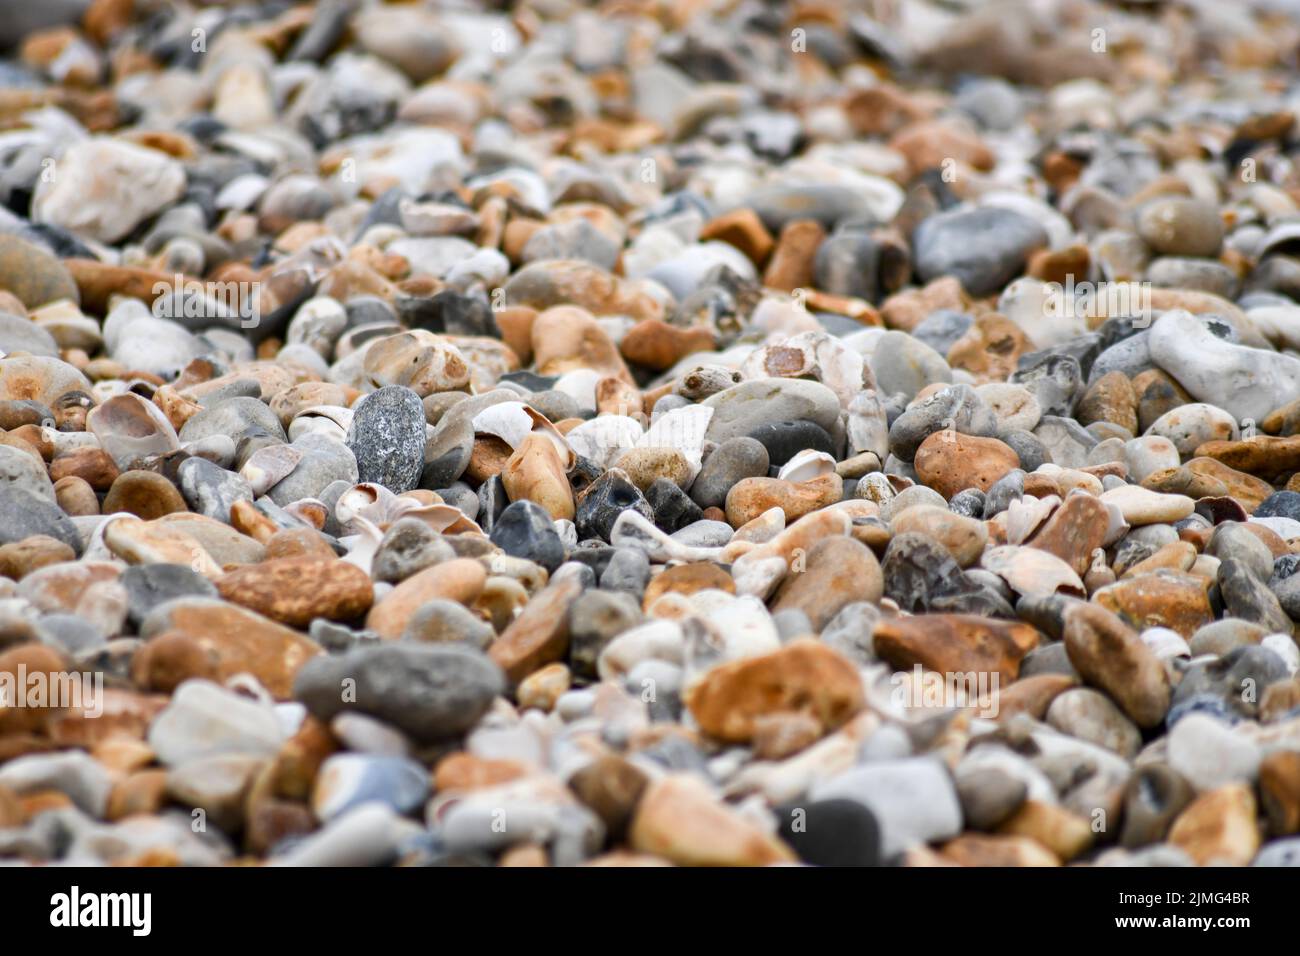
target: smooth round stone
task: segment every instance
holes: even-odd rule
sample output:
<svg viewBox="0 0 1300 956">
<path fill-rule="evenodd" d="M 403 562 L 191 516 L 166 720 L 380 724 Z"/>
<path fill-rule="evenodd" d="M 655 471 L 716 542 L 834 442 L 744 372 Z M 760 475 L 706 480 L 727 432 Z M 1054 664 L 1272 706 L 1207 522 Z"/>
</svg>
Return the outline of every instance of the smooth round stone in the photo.
<svg viewBox="0 0 1300 956">
<path fill-rule="evenodd" d="M 1224 561 L 1232 559 L 1241 562 L 1260 582 L 1269 582 L 1274 570 L 1274 561 L 1272 553 L 1259 537 L 1240 522 L 1224 522 L 1216 526 L 1203 552 Z"/>
<path fill-rule="evenodd" d="M 1062 732 L 1113 751 L 1126 759 L 1133 759 L 1141 745 L 1141 732 L 1107 696 L 1089 688 L 1075 688 L 1059 694 L 1050 704 L 1046 717 L 1049 724 Z"/>
<path fill-rule="evenodd" d="M 986 129 L 1007 130 L 1015 126 L 1024 112 L 1024 101 L 1022 93 L 1013 85 L 1000 77 L 975 77 L 961 84 L 955 103 L 957 108 L 971 116 Z"/>
<path fill-rule="evenodd" d="M 411 749 L 410 743 L 402 733 L 389 725 L 363 714 L 355 712 L 343 712 L 330 721 L 330 731 L 344 746 L 346 750 L 356 753 L 390 757 L 407 757 Z"/>
<path fill-rule="evenodd" d="M 1215 257 L 1222 245 L 1224 234 L 1223 220 L 1215 206 L 1202 200 L 1183 197 L 1163 197 L 1148 202 L 1139 211 L 1136 223 L 1139 236 L 1158 254 L 1170 256 Z"/>
<path fill-rule="evenodd" d="M 287 736 L 273 708 L 209 681 L 195 679 L 183 682 L 173 694 L 169 703 L 150 724 L 147 741 L 162 765 L 174 767 L 191 760 L 223 754 L 242 754 L 271 757 L 276 754 Z"/>
<path fill-rule="evenodd" d="M 47 330 L 30 319 L 6 313 L 0 311 L 0 350 L 6 353 L 15 352 L 26 352 L 36 356 L 59 357 L 59 344 Z"/>
<path fill-rule="evenodd" d="M 370 394 L 357 405 L 347 435 L 347 444 L 357 461 L 358 474 L 361 481 L 377 483 L 397 494 L 418 487 L 425 460 L 426 428 L 423 404 L 415 391 L 400 385 L 388 385 Z"/>
<path fill-rule="evenodd" d="M 186 566 L 174 564 L 133 565 L 125 569 L 119 579 L 127 594 L 127 617 L 136 628 L 153 609 L 171 600 L 186 597 L 200 597 L 217 599 L 218 595 L 215 586 L 209 581 Z"/>
<path fill-rule="evenodd" d="M 82 550 L 82 538 L 73 522 L 53 500 L 36 494 L 15 484 L 0 484 L 0 545 L 18 542 L 36 535 L 43 535 L 60 541 L 72 548 L 79 555 Z"/>
<path fill-rule="evenodd" d="M 63 299 L 79 302 L 78 288 L 67 269 L 59 259 L 41 246 L 14 235 L 0 235 L 0 286 L 13 294 L 30 310 Z M 7 351 L 17 350 L 9 345 L 1 345 Z M 57 355 L 57 349 L 47 354 Z"/>
<path fill-rule="evenodd" d="M 563 391 L 556 389 L 546 389 L 527 396 L 524 400 L 526 404 L 543 414 L 548 420 L 555 422 L 570 418 L 588 417 L 590 410 L 585 410 L 574 397 Z"/>
<path fill-rule="evenodd" d="M 1125 485 L 1103 492 L 1099 499 L 1104 503 L 1118 507 L 1125 521 L 1135 527 L 1141 525 L 1170 523 L 1181 520 L 1193 513 L 1195 505 L 1194 500 L 1183 495 L 1157 493 L 1136 485 Z"/>
<path fill-rule="evenodd" d="M 1178 257 L 1163 257 L 1152 262 L 1147 271 L 1147 280 L 1157 287 L 1201 291 L 1231 299 L 1236 299 L 1241 283 L 1234 271 L 1218 261 Z"/>
<path fill-rule="evenodd" d="M 947 355 L 949 350 L 970 328 L 974 321 L 972 316 L 948 309 L 937 309 L 911 330 L 913 337 L 927 345 L 940 355 Z"/>
<path fill-rule="evenodd" d="M 741 435 L 723 440 L 707 458 L 690 489 L 690 497 L 700 508 L 721 507 L 725 504 L 726 496 L 733 485 L 746 478 L 767 476 L 771 463 L 767 449 L 763 443 L 754 438 Z"/>
<path fill-rule="evenodd" d="M 779 823 L 779 835 L 798 855 L 802 862 L 815 866 L 881 866 L 881 837 L 879 823 L 870 809 L 858 801 L 847 799 L 808 801 L 805 805 L 789 804 L 777 807 L 773 811 Z"/>
<path fill-rule="evenodd" d="M 891 330 L 879 336 L 868 360 L 880 393 L 890 395 L 901 392 L 908 401 L 929 384 L 953 381 L 953 372 L 941 355 L 927 345 L 903 332 Z"/>
<path fill-rule="evenodd" d="M 744 382 L 711 395 L 700 404 L 715 409 L 706 433 L 707 440 L 721 443 L 738 436 L 750 435 L 761 424 L 774 421 L 809 421 L 831 434 L 836 429 L 840 414 L 840 402 L 834 391 L 819 382 L 796 379 L 765 378 Z"/>
<path fill-rule="evenodd" d="M 186 421 L 179 434 L 181 442 L 195 442 L 216 434 L 227 435 L 237 443 L 248 436 L 267 434 L 283 444 L 287 439 L 278 417 L 259 399 L 251 397 L 234 397 L 200 411 Z"/>
<path fill-rule="evenodd" d="M 543 566 L 552 574 L 565 560 L 566 551 L 549 513 L 543 508 L 532 501 L 521 500 L 513 503 L 504 509 L 495 523 L 490 536 L 491 542 L 511 556 L 525 559 Z"/>
<path fill-rule="evenodd" d="M 1201 793 L 1235 782 L 1252 783 L 1257 775 L 1261 756 L 1258 745 L 1245 736 L 1234 732 L 1229 725 L 1207 714 L 1191 713 L 1176 723 L 1168 733 L 1168 763 Z"/>
<path fill-rule="evenodd" d="M 237 398 L 250 399 L 260 401 L 262 389 L 261 384 L 255 378 L 229 376 L 224 378 L 221 382 L 202 394 L 197 400 L 198 404 L 206 409 L 214 408 L 229 400 Z"/>
<path fill-rule="evenodd" d="M 729 524 L 724 521 L 701 519 L 689 524 L 672 533 L 673 539 L 686 546 L 707 548 L 725 546 L 732 538 L 734 531 Z"/>
<path fill-rule="evenodd" d="M 90 383 L 82 373 L 72 366 L 55 358 L 42 356 L 12 356 L 0 359 L 0 400 L 31 400 L 52 408 L 56 406 L 60 397 L 70 392 L 90 392 Z"/>
<path fill-rule="evenodd" d="M 479 649 L 486 649 L 495 636 L 494 628 L 462 605 L 454 601 L 443 599 L 432 599 L 422 605 L 410 618 L 402 635 L 403 640 L 431 643 L 464 643 Z"/>
<path fill-rule="evenodd" d="M 850 769 L 814 783 L 809 793 L 812 800 L 846 799 L 857 801 L 870 810 L 880 824 L 882 859 L 890 860 L 911 845 L 948 839 L 961 831 L 961 810 L 955 787 L 947 770 L 941 763 L 930 758 L 921 757 L 898 760 L 885 760 Z"/>
<path fill-rule="evenodd" d="M 378 802 L 402 814 L 409 814 L 421 807 L 429 795 L 431 786 L 430 776 L 421 764 L 403 757 L 348 753 L 332 755 L 322 764 L 315 781 L 311 799 L 312 809 L 318 819 L 327 822 L 364 803 Z"/>
<path fill-rule="evenodd" d="M 880 517 L 886 521 L 891 521 L 903 512 L 913 507 L 920 506 L 930 506 L 947 510 L 948 503 L 941 494 L 933 489 L 923 485 L 914 485 L 898 493 L 882 506 Z"/>
<path fill-rule="evenodd" d="M 227 471 L 202 458 L 192 457 L 183 461 L 177 471 L 178 481 L 181 493 L 190 510 L 229 524 L 232 506 L 238 501 L 252 501 L 254 496 L 247 482 L 239 474 Z"/>
<path fill-rule="evenodd" d="M 412 516 L 395 521 L 385 533 L 372 561 L 371 568 L 372 577 L 377 581 L 396 584 L 432 565 L 453 559 L 456 555 L 452 548 L 441 536 L 422 521 Z"/>
<path fill-rule="evenodd" d="M 1224 657 L 1236 648 L 1248 645 L 1258 644 L 1267 633 L 1266 629 L 1257 624 L 1234 618 L 1227 617 L 1205 625 L 1197 630 L 1188 641 L 1189 649 L 1194 656 L 1210 654 L 1220 657 Z"/>
<path fill-rule="evenodd" d="M 467 731 L 504 690 L 504 678 L 499 668 L 482 652 L 457 644 L 420 644 L 401 642 L 355 648 L 342 655 L 314 657 L 299 670 L 294 683 L 294 695 L 319 719 L 327 721 L 345 710 L 356 710 L 392 724 L 420 742 L 431 742 Z M 349 678 L 355 693 L 346 697 L 339 690 Z"/>
<path fill-rule="evenodd" d="M 1209 441 L 1224 440 L 1236 440 L 1239 434 L 1237 422 L 1226 412 L 1214 406 L 1203 403 L 1189 403 L 1166 413 L 1156 420 L 1147 431 L 1148 435 L 1162 436 L 1172 441 L 1179 454 L 1185 458 L 1191 457 L 1199 446 Z"/>
<path fill-rule="evenodd" d="M 132 470 L 122 472 L 114 481 L 103 501 L 102 511 L 104 515 L 125 512 L 147 520 L 178 512 L 189 510 L 180 491 L 163 475 L 150 471 Z"/>
<path fill-rule="evenodd" d="M 956 783 L 964 818 L 968 826 L 982 830 L 992 830 L 1009 818 L 1024 802 L 1028 794 L 1028 784 L 1002 767 L 962 764 L 957 768 Z"/>
<path fill-rule="evenodd" d="M 614 552 L 599 577 L 599 585 L 602 590 L 624 592 L 635 595 L 639 599 L 644 592 L 649 581 L 651 572 L 649 559 L 643 551 L 627 548 L 618 548 Z"/>
<path fill-rule="evenodd" d="M 804 421 L 774 421 L 761 424 L 747 435 L 759 442 L 766 448 L 770 467 L 780 467 L 801 451 L 808 449 L 834 454 L 834 442 L 827 432 L 815 424 Z"/>
<path fill-rule="evenodd" d="M 917 274 L 925 283 L 950 274 L 956 277 L 968 294 L 978 297 L 996 294 L 1023 271 L 1029 254 L 1034 250 L 1048 245 L 1048 236 L 1042 226 L 1027 216 L 1009 209 L 988 206 L 974 209 L 960 209 L 931 216 L 923 221 L 914 234 L 914 257 Z"/>
<path fill-rule="evenodd" d="M 55 500 L 54 487 L 43 463 L 37 456 L 14 446 L 0 444 L 0 484 L 17 486 L 51 501 Z"/>
<path fill-rule="evenodd" d="M 976 394 L 992 412 L 997 420 L 1000 431 L 1031 430 L 1037 425 L 1042 415 L 1042 409 L 1033 393 L 1022 385 L 995 382 L 975 387 Z"/>
<path fill-rule="evenodd" d="M 999 432 L 999 439 L 1016 453 L 1020 463 L 1020 470 L 1027 472 L 1035 471 L 1044 464 L 1054 463 L 1051 451 L 1039 437 L 1030 431 L 1019 430 Z"/>
<path fill-rule="evenodd" d="M 602 581 L 602 589 L 586 591 L 576 599 L 569 611 L 569 629 L 570 635 L 569 662 L 575 674 L 585 676 L 597 673 L 597 661 L 607 646 L 619 635 L 641 624 L 644 619 L 640 607 L 639 594 L 623 589 L 604 588 Z"/>
<path fill-rule="evenodd" d="M 855 220 L 864 219 L 889 220 L 902 202 L 901 192 L 892 183 L 877 179 L 880 195 L 866 195 L 861 190 L 842 185 L 803 185 L 795 186 L 777 185 L 765 188 L 746 197 L 743 204 L 755 211 L 772 234 L 777 235 L 786 224 L 792 221 L 810 219 L 818 222 L 829 231 L 842 219 Z"/>
<path fill-rule="evenodd" d="M 1125 446 L 1125 459 L 1132 480 L 1139 483 L 1153 473 L 1164 470 L 1179 467 L 1180 457 L 1178 449 L 1170 439 L 1157 435 L 1147 435 L 1127 442 Z"/>
</svg>

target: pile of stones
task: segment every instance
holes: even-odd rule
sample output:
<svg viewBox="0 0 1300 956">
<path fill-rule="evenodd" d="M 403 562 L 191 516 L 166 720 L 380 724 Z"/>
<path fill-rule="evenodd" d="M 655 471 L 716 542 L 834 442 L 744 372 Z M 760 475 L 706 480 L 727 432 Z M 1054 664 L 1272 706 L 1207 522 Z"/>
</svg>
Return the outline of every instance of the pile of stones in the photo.
<svg viewBox="0 0 1300 956">
<path fill-rule="evenodd" d="M 154 0 L 0 0 L 0 862 L 151 865 L 1127 865 L 1300 865 L 1300 173 L 1296 169 L 1300 8 L 1293 2 L 694 2 L 165 3 Z"/>
</svg>

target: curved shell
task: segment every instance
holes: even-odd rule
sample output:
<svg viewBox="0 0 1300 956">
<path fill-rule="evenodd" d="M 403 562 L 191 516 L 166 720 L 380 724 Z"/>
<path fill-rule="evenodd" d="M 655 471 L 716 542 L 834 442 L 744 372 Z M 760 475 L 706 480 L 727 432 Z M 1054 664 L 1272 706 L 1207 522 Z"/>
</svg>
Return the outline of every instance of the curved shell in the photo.
<svg viewBox="0 0 1300 956">
<path fill-rule="evenodd" d="M 778 472 L 778 479 L 798 483 L 834 473 L 836 465 L 835 459 L 829 454 L 811 449 L 805 449 L 792 457 Z"/>
<path fill-rule="evenodd" d="M 439 533 L 456 534 L 468 531 L 482 533 L 481 527 L 457 508 L 432 499 L 432 493 L 417 491 L 396 495 L 384 486 L 373 483 L 359 483 L 341 495 L 335 507 L 335 515 L 344 529 L 350 531 L 369 523 L 382 531 L 401 518 L 412 517 L 420 520 Z"/>
<path fill-rule="evenodd" d="M 981 558 L 980 567 L 1001 577 L 1013 590 L 1022 595 L 1051 594 L 1063 590 L 1081 597 L 1087 596 L 1084 585 L 1072 568 L 1061 559 L 1045 551 L 1030 547 L 1004 545 L 987 549 Z"/>
<path fill-rule="evenodd" d="M 1011 502 L 1007 509 L 1006 526 L 1006 535 L 1008 544 L 1019 545 L 1027 541 L 1061 503 L 1059 496 L 1050 495 L 1040 499 L 1031 495 L 1026 495 Z"/>
<path fill-rule="evenodd" d="M 319 432 L 335 438 L 341 442 L 345 441 L 351 424 L 353 413 L 352 409 L 340 406 L 324 405 L 317 405 L 301 409 L 290 423 L 287 432 L 290 442 L 294 442 L 301 436 L 310 432 Z"/>
<path fill-rule="evenodd" d="M 476 435 L 489 435 L 499 438 L 513 449 L 517 448 L 529 434 L 536 432 L 546 435 L 555 444 L 567 471 L 576 463 L 575 452 L 566 439 L 544 415 L 522 402 L 507 401 L 488 406 L 473 418 L 472 427 Z"/>
<path fill-rule="evenodd" d="M 571 448 L 578 454 L 607 470 L 623 452 L 636 446 L 643 433 L 641 425 L 632 417 L 616 415 L 603 415 L 576 426 L 565 436 Z"/>
</svg>

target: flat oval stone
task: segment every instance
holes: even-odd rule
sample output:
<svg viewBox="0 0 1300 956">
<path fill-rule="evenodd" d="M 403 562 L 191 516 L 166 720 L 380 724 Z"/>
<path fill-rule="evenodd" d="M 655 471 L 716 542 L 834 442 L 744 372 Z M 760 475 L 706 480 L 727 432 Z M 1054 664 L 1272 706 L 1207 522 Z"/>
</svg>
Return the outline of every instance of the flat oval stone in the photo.
<svg viewBox="0 0 1300 956">
<path fill-rule="evenodd" d="M 473 726 L 504 688 L 501 670 L 480 651 L 456 644 L 387 643 L 383 645 L 355 648 L 342 656 L 318 657 L 300 670 L 294 684 L 294 695 L 319 719 L 328 721 L 341 712 L 353 710 L 368 714 L 401 729 L 419 742 L 432 742 L 459 734 Z M 346 686 L 353 690 L 350 694 L 342 693 Z"/>
<path fill-rule="evenodd" d="M 359 481 L 379 484 L 398 494 L 418 487 L 425 459 L 426 429 L 424 410 L 419 395 L 413 390 L 397 385 L 382 388 L 366 397 L 356 406 L 347 437 L 347 444 L 356 459 Z"/>
<path fill-rule="evenodd" d="M 340 621 L 357 620 L 368 611 L 373 599 L 373 589 L 369 576 L 355 565 L 335 559 L 323 560 L 311 557 L 284 557 L 244 566 L 223 575 L 214 582 L 220 594 L 226 600 L 293 627 L 305 628 L 317 617 Z"/>
</svg>

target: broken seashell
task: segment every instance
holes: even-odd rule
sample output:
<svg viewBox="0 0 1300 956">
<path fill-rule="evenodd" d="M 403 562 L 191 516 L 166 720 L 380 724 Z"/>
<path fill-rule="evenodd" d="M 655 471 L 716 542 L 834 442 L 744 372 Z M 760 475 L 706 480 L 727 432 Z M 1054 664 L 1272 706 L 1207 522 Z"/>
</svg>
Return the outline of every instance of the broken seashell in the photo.
<svg viewBox="0 0 1300 956">
<path fill-rule="evenodd" d="M 1007 543 L 1011 545 L 1019 545 L 1027 541 L 1061 503 L 1060 496 L 1050 495 L 1040 499 L 1032 495 L 1025 495 L 1010 503 L 1006 511 L 1006 531 Z"/>
<path fill-rule="evenodd" d="M 565 464 L 565 470 L 571 469 L 576 462 L 575 453 L 566 439 L 544 415 L 522 402 L 508 401 L 488 406 L 472 419 L 472 427 L 476 435 L 490 435 L 501 439 L 513 450 L 517 449 L 528 435 L 535 432 L 542 434 L 551 439 Z"/>
<path fill-rule="evenodd" d="M 1011 545 L 1003 545 L 987 549 L 981 557 L 980 567 L 1001 577 L 1013 590 L 1022 595 L 1052 594 L 1062 590 L 1086 598 L 1084 585 L 1072 568 L 1063 560 L 1045 551 L 1036 548 Z"/>
<path fill-rule="evenodd" d="M 607 470 L 622 453 L 636 446 L 643 434 L 642 426 L 632 417 L 620 415 L 603 415 L 574 427 L 565 437 L 571 449 L 577 454 L 591 461 L 603 470 Z"/>
<path fill-rule="evenodd" d="M 778 472 L 777 479 L 798 483 L 817 478 L 835 471 L 836 461 L 830 454 L 806 448 L 792 457 Z"/>
<path fill-rule="evenodd" d="M 354 412 L 350 409 L 341 406 L 317 405 L 302 409 L 289 424 L 287 434 L 291 443 L 307 433 L 318 433 L 326 435 L 341 443 L 345 443 Z"/>
<path fill-rule="evenodd" d="M 281 480 L 293 472 L 304 457 L 303 453 L 292 445 L 279 444 L 262 447 L 251 455 L 240 471 L 241 476 L 247 481 L 255 497 L 260 497 Z"/>
</svg>

